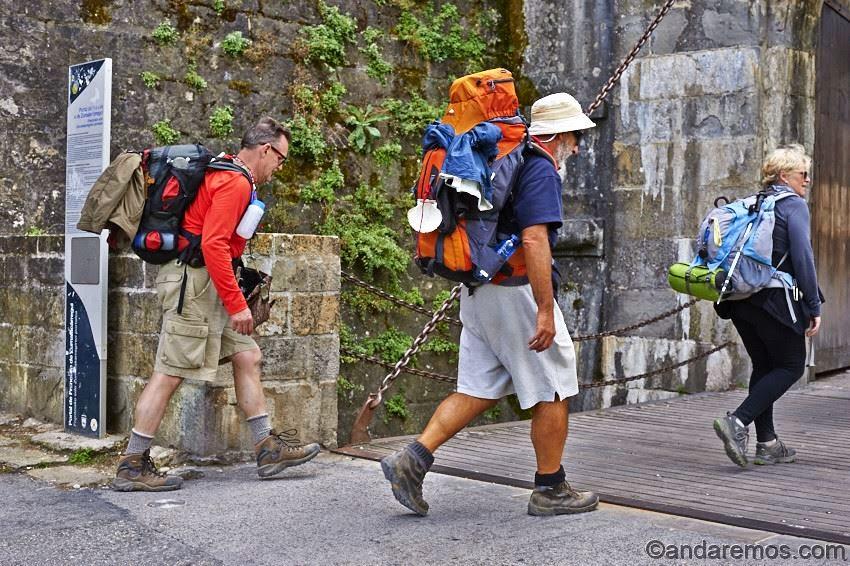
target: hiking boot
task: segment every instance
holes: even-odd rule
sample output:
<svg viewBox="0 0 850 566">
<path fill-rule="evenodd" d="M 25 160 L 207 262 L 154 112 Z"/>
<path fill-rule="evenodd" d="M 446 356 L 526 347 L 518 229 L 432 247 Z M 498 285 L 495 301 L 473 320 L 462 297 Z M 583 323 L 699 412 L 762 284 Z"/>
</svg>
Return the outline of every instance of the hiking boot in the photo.
<svg viewBox="0 0 850 566">
<path fill-rule="evenodd" d="M 119 460 L 116 476 L 112 483 L 112 488 L 116 491 L 128 492 L 133 491 L 142 491 L 155 492 L 176 490 L 181 488 L 184 479 L 178 476 L 170 476 L 158 471 L 150 456 L 150 451 L 146 449 L 145 453 L 126 455 Z"/>
<path fill-rule="evenodd" d="M 792 448 L 787 447 L 777 438 L 775 443 L 768 447 L 761 443 L 757 443 L 754 464 L 761 465 L 768 465 L 780 463 L 793 463 L 796 459 L 796 451 Z"/>
<path fill-rule="evenodd" d="M 568 482 L 564 481 L 554 486 L 538 486 L 533 489 L 528 505 L 528 514 L 536 516 L 547 516 L 565 514 L 573 514 L 591 511 L 597 507 L 600 498 L 594 493 L 589 491 L 581 492 L 573 490 Z"/>
<path fill-rule="evenodd" d="M 314 458 L 320 451 L 320 446 L 315 443 L 301 445 L 297 439 L 297 429 L 291 429 L 277 434 L 273 429 L 269 436 L 255 446 L 255 452 L 257 456 L 257 472 L 259 477 L 263 478 L 275 475 L 287 468 L 305 463 Z"/>
<path fill-rule="evenodd" d="M 411 450 L 406 448 L 382 459 L 381 466 L 385 477 L 391 484 L 393 494 L 399 503 L 421 516 L 425 516 L 430 508 L 422 496 L 422 485 L 427 469 Z"/>
<path fill-rule="evenodd" d="M 737 418 L 728 412 L 726 417 L 719 418 L 714 421 L 713 426 L 717 435 L 723 442 L 727 456 L 736 464 L 745 468 L 748 464 L 747 452 L 748 438 L 748 428 L 741 426 L 738 422 Z"/>
</svg>

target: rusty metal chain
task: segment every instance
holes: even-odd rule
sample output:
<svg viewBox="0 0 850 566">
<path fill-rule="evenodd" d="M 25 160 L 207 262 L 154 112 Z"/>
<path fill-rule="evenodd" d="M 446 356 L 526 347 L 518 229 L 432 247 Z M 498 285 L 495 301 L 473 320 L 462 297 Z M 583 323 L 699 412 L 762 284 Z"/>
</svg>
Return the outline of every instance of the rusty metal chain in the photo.
<svg viewBox="0 0 850 566">
<path fill-rule="evenodd" d="M 675 2 L 675 0 L 667 0 L 657 15 L 628 55 L 623 61 L 601 90 L 594 101 L 587 109 L 586 114 L 590 115 L 602 102 L 621 77 L 623 73 L 628 67 L 637 55 L 657 27 L 670 10 Z"/>
<path fill-rule="evenodd" d="M 345 347 L 341 347 L 340 352 L 345 355 L 357 358 L 364 361 L 390 369 L 395 369 L 395 364 L 388 362 L 376 357 L 360 353 Z M 456 382 L 457 378 L 452 376 L 430 372 L 413 368 L 403 368 L 402 371 L 409 374 L 427 378 L 437 381 L 452 383 Z"/>
<path fill-rule="evenodd" d="M 580 384 L 580 389 L 588 389 L 621 384 L 646 378 L 650 378 L 660 374 L 674 370 L 699 360 L 730 346 L 733 342 L 726 342 L 698 355 L 673 365 L 664 367 L 635 376 L 585 384 Z M 453 376 L 409 368 L 401 368 L 403 372 L 442 382 L 453 383 L 457 381 L 457 377 Z M 343 353 L 371 363 L 389 368 L 395 368 L 395 365 L 374 357 L 358 353 L 348 349 L 342 349 Z"/>
<path fill-rule="evenodd" d="M 353 275 L 342 271 L 341 274 L 342 278 L 383 298 L 395 304 L 425 315 L 432 316 L 434 313 L 425 308 L 396 297 L 389 293 L 360 279 Z M 456 326 L 462 326 L 461 320 L 446 316 L 443 321 Z"/>
<path fill-rule="evenodd" d="M 370 404 L 373 409 L 380 405 L 383 399 L 383 394 L 409 363 L 411 359 L 419 350 L 439 323 L 445 318 L 445 313 L 455 300 L 459 297 L 463 285 L 457 285 L 452 290 L 448 298 L 443 303 L 413 342 L 410 348 L 406 351 L 402 357 L 395 365 L 393 371 L 388 374 L 383 380 L 381 385 L 375 393 L 374 398 Z"/>
<path fill-rule="evenodd" d="M 669 317 L 692 306 L 699 301 L 695 298 L 673 309 L 661 313 L 653 318 L 642 321 L 629 326 L 620 328 L 591 335 L 573 337 L 572 342 L 579 342 L 597 339 L 609 336 L 615 336 L 644 327 Z"/>
</svg>

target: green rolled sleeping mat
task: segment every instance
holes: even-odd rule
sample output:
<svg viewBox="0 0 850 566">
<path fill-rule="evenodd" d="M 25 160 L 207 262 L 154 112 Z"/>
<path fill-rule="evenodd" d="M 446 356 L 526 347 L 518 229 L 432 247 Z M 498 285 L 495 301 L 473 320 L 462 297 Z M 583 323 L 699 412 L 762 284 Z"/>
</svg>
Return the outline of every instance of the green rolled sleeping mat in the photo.
<svg viewBox="0 0 850 566">
<path fill-rule="evenodd" d="M 707 267 L 701 266 L 692 267 L 689 263 L 680 262 L 672 265 L 668 271 L 668 281 L 672 289 L 680 293 L 687 294 L 704 300 L 715 301 L 719 298 L 721 289 L 726 276 L 725 270 L 717 269 L 710 271 Z"/>
</svg>

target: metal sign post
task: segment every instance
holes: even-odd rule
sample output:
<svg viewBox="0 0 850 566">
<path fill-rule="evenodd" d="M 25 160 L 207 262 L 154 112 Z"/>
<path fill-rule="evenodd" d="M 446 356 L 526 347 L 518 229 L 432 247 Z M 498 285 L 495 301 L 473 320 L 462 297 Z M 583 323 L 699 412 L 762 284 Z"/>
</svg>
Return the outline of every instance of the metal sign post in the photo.
<svg viewBox="0 0 850 566">
<path fill-rule="evenodd" d="M 76 226 L 87 195 L 98 176 L 108 166 L 110 154 L 112 60 L 105 59 L 69 66 L 67 128 L 65 239 L 65 332 L 66 336 L 64 426 L 66 431 L 94 437 L 105 437 L 106 397 L 107 267 L 107 230 L 98 236 L 78 230 Z"/>
</svg>

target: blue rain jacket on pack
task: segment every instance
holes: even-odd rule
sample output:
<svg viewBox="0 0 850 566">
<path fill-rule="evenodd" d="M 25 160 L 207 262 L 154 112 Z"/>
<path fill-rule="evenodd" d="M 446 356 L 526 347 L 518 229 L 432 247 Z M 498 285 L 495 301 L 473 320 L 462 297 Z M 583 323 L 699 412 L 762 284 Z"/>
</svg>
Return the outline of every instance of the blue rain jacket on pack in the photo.
<svg viewBox="0 0 850 566">
<path fill-rule="evenodd" d="M 427 127 L 422 144 L 425 151 L 437 147 L 446 148 L 446 156 L 441 173 L 444 178 L 454 178 L 475 183 L 480 187 L 480 195 L 490 208 L 492 199 L 493 191 L 490 179 L 492 175 L 489 164 L 498 154 L 497 143 L 502 139 L 502 132 L 498 126 L 485 122 L 479 124 L 469 131 L 460 136 L 455 136 L 453 128 L 449 125 L 436 122 Z"/>
</svg>

